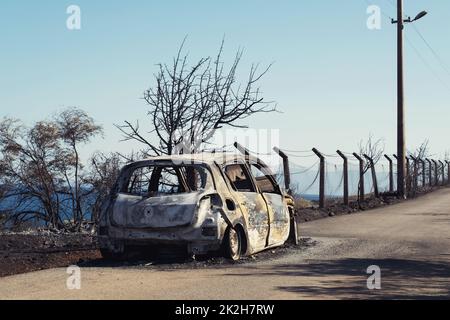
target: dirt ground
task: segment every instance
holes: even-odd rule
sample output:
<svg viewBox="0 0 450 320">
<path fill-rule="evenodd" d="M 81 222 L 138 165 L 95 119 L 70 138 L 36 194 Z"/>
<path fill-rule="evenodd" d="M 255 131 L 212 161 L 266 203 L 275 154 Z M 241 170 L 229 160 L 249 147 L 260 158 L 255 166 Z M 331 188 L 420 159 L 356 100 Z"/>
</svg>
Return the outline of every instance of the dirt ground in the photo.
<svg viewBox="0 0 450 320">
<path fill-rule="evenodd" d="M 117 266 L 122 264 L 108 261 L 103 260 L 97 246 L 95 236 L 88 234 L 53 233 L 46 231 L 32 231 L 19 233 L 0 233 L 0 277 L 59 267 L 65 267 L 71 265 L 100 266 Z M 381 207 L 399 202 L 396 198 L 386 195 L 380 198 L 369 197 L 363 202 L 359 204 L 353 199 L 348 207 L 337 202 L 328 204 L 327 209 L 320 209 L 312 203 L 311 207 L 299 209 L 297 213 L 297 220 L 298 224 L 320 219 L 342 215 L 352 214 L 358 212 Z M 186 257 L 154 260 L 150 261 L 144 257 L 137 257 L 133 260 L 123 264 L 131 266 L 137 266 L 149 264 L 166 268 L 194 268 L 211 265 L 226 265 L 231 263 L 219 256 L 199 257 L 195 260 L 187 259 Z M 308 239 L 303 239 L 297 249 L 288 244 L 282 247 L 245 258 L 238 263 L 245 263 L 264 260 L 280 256 L 312 245 Z"/>
<path fill-rule="evenodd" d="M 0 299 L 204 299 L 208 300 L 253 299 L 450 299 L 450 188 L 445 188 L 416 199 L 368 211 L 334 217 L 300 224 L 299 233 L 303 239 L 302 246 L 269 251 L 237 264 L 206 261 L 201 262 L 164 264 L 143 263 L 114 265 L 97 260 L 80 263 L 81 289 L 72 291 L 67 286 L 68 275 L 65 268 L 57 268 L 0 278 Z M 368 285 L 370 279 L 367 269 L 374 266 L 380 267 L 380 289 L 371 290 Z"/>
<path fill-rule="evenodd" d="M 77 265 L 81 267 L 143 267 L 148 266 L 161 269 L 195 269 L 210 266 L 217 267 L 244 264 L 273 259 L 301 250 L 315 244 L 310 238 L 300 239 L 299 247 L 292 244 L 286 244 L 282 247 L 266 251 L 253 256 L 243 258 L 237 262 L 233 262 L 218 255 L 192 258 L 185 256 L 170 256 L 160 257 L 156 259 L 138 255 L 127 261 L 120 262 L 103 259 L 97 247 L 95 237 L 84 234 L 65 234 L 36 233 L 32 234 L 0 234 L 0 277 L 47 269 Z"/>
</svg>

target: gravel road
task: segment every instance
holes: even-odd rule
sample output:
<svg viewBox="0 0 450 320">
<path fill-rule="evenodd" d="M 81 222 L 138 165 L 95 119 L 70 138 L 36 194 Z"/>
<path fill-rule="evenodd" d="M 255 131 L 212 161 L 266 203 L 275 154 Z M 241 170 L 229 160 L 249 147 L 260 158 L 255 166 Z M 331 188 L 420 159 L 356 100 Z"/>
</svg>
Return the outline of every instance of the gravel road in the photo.
<svg viewBox="0 0 450 320">
<path fill-rule="evenodd" d="M 0 299 L 219 299 L 223 300 L 238 299 L 450 299 L 450 189 L 442 189 L 417 199 L 365 212 L 319 220 L 300 225 L 300 235 L 308 245 L 297 248 L 289 248 L 272 258 L 262 259 L 234 265 L 207 265 L 194 268 L 182 268 L 147 266 L 121 266 L 87 265 L 81 267 L 81 290 L 68 290 L 66 284 L 68 276 L 65 268 L 54 269 L 0 278 Z M 368 290 L 367 285 L 367 268 L 373 265 L 379 266 L 381 273 L 381 290 Z"/>
</svg>

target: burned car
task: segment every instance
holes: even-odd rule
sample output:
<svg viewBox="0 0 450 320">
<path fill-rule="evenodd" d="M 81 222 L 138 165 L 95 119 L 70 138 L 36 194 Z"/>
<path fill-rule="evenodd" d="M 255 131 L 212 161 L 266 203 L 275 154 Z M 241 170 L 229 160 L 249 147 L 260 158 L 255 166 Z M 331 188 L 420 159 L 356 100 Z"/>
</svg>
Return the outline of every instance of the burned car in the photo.
<svg viewBox="0 0 450 320">
<path fill-rule="evenodd" d="M 214 252 L 221 252 L 227 257 L 233 260 L 270 248 L 282 245 L 291 237 L 296 242 L 297 236 L 292 197 L 281 190 L 268 166 L 258 159 L 252 157 L 232 154 L 212 154 L 184 155 L 156 157 L 130 164 L 123 168 L 109 197 L 103 206 L 98 235 L 102 255 L 107 258 L 123 258 L 131 248 L 159 250 L 166 247 L 176 247 L 191 255 L 202 255 Z"/>
</svg>

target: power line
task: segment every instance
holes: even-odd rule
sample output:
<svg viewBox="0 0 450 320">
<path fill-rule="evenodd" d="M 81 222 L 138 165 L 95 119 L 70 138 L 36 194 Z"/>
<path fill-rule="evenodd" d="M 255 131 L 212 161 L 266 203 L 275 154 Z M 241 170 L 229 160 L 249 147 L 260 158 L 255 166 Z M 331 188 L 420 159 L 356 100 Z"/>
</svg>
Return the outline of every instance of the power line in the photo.
<svg viewBox="0 0 450 320">
<path fill-rule="evenodd" d="M 450 88 L 449 86 L 439 75 L 431 66 L 419 51 L 413 44 L 409 39 L 407 36 L 405 37 L 407 42 L 418 56 L 420 59 L 424 64 L 432 73 L 441 84 L 449 90 L 450 90 Z"/>
<path fill-rule="evenodd" d="M 414 30 L 425 44 L 439 63 L 446 73 L 450 76 L 450 69 L 443 59 L 440 56 L 433 48 L 423 35 L 415 24 L 411 24 Z M 386 0 L 395 8 L 396 6 L 393 1 L 394 0 Z M 404 17 L 408 17 L 410 16 L 405 13 Z M 448 87 L 447 84 L 446 87 Z"/>
<path fill-rule="evenodd" d="M 432 53 L 435 58 L 439 63 L 443 70 L 450 76 L 450 69 L 445 62 L 431 45 L 425 38 L 419 30 L 415 24 L 411 24 L 414 30 L 425 44 Z M 448 89 L 450 90 L 449 86 L 430 65 L 419 51 L 411 42 L 406 36 L 408 43 L 413 49 L 422 61 L 438 80 L 440 82 Z M 396 4 L 391 0 L 386 0 L 393 8 L 397 8 Z M 382 10 L 381 12 L 384 16 L 388 17 Z M 371 5 L 368 0 L 364 1 L 369 5 Z M 405 12 L 405 18 L 410 17 Z M 392 19 L 391 17 L 388 18 Z"/>
<path fill-rule="evenodd" d="M 413 27 L 415 31 L 419 36 L 425 44 L 430 50 L 436 59 L 447 74 L 450 75 L 450 70 L 447 66 L 446 64 L 437 52 L 433 48 L 430 44 L 425 38 L 416 26 L 413 23 Z"/>
</svg>

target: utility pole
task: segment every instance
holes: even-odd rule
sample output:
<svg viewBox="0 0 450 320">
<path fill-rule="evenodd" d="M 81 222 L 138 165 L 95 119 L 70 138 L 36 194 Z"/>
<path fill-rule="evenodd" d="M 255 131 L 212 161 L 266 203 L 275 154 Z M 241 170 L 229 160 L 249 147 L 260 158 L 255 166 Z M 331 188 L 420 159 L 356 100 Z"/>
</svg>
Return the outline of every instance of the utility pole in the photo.
<svg viewBox="0 0 450 320">
<path fill-rule="evenodd" d="M 405 198 L 405 173 L 406 169 L 405 164 L 405 157 L 406 153 L 405 142 L 405 133 L 404 110 L 404 99 L 403 58 L 403 0 L 397 0 L 397 153 L 398 157 L 397 166 L 397 183 L 398 197 Z"/>
<path fill-rule="evenodd" d="M 411 23 L 421 18 L 427 14 L 424 10 L 416 16 L 412 21 L 410 17 L 407 19 L 403 20 L 403 0 L 397 0 L 397 20 L 392 20 L 392 24 L 397 23 L 397 154 L 398 158 L 397 163 L 397 182 L 398 198 L 406 198 L 405 185 L 405 174 L 406 168 L 405 164 L 406 160 L 406 148 L 405 125 L 404 93 L 404 76 L 403 45 L 403 31 L 405 23 Z"/>
</svg>

